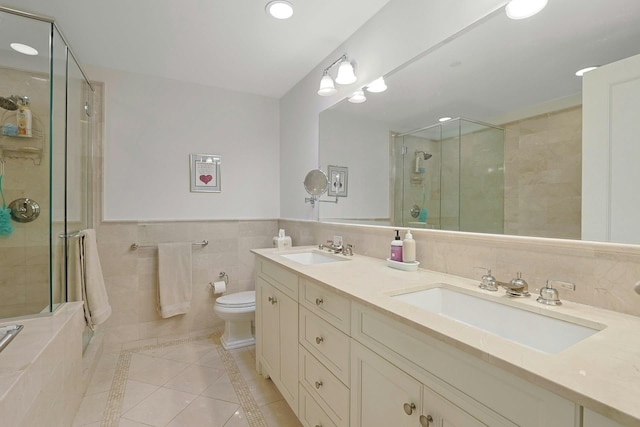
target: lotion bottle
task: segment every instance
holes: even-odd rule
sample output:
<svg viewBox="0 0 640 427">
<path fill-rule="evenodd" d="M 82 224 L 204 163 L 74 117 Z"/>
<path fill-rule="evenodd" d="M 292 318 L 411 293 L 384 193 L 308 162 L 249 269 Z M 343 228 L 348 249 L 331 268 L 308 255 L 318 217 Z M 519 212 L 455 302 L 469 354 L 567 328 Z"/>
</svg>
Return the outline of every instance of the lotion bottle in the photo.
<svg viewBox="0 0 640 427">
<path fill-rule="evenodd" d="M 396 231 L 396 235 L 394 239 L 391 243 L 391 261 L 402 262 L 403 260 L 403 242 L 399 234 L 399 230 L 394 230 Z"/>
<path fill-rule="evenodd" d="M 416 243 L 412 236 L 410 230 L 408 230 L 403 241 L 402 254 L 402 258 L 403 262 L 408 263 L 412 263 L 416 261 Z"/>
<path fill-rule="evenodd" d="M 32 137 L 32 113 L 29 106 L 30 102 L 29 98 L 27 96 L 19 98 L 19 106 L 18 110 L 16 114 L 16 119 L 18 127 L 18 136 L 23 137 Z"/>
</svg>

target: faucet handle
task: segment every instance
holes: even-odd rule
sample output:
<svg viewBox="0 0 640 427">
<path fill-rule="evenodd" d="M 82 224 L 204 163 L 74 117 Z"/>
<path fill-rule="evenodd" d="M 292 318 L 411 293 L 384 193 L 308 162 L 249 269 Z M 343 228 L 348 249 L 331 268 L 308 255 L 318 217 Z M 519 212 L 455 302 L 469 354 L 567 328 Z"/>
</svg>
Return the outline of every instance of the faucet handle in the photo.
<svg viewBox="0 0 640 427">
<path fill-rule="evenodd" d="M 353 245 L 351 244 L 346 244 L 342 249 L 342 254 L 348 256 L 352 256 L 353 254 Z"/>
<path fill-rule="evenodd" d="M 557 289 L 553 288 L 551 283 L 555 280 L 546 280 L 546 286 L 540 289 L 540 295 L 537 299 L 537 302 L 548 305 L 560 305 L 562 304 L 559 298 L 559 294 Z"/>
<path fill-rule="evenodd" d="M 481 282 L 478 286 L 482 289 L 494 292 L 498 290 L 498 286 L 496 282 L 496 278 L 491 274 L 491 268 L 481 267 L 473 267 L 476 268 L 483 269 L 487 272 L 481 278 Z"/>
</svg>

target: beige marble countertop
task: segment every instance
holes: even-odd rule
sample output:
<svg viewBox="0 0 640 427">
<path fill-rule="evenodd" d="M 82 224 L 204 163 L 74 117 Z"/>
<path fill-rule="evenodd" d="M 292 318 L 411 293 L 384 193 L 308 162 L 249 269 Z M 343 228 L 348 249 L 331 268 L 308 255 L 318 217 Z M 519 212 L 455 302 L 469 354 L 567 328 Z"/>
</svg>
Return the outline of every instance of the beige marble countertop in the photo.
<svg viewBox="0 0 640 427">
<path fill-rule="evenodd" d="M 547 306 L 536 302 L 537 290 L 530 288 L 532 298 L 510 298 L 503 291 L 491 292 L 478 289 L 479 280 L 473 280 L 429 270 L 403 271 L 389 268 L 386 261 L 355 254 L 348 261 L 311 265 L 304 265 L 280 256 L 281 254 L 306 251 L 315 247 L 299 247 L 288 250 L 258 249 L 251 251 L 257 255 L 276 262 L 299 275 L 327 285 L 333 289 L 463 351 L 625 425 L 640 425 L 640 318 L 591 306 L 564 301 L 561 306 Z M 395 294 L 432 287 L 441 283 L 464 289 L 466 293 L 476 293 L 499 302 L 566 320 L 576 320 L 585 325 L 594 324 L 607 325 L 604 329 L 556 354 L 547 354 L 442 316 L 391 298 Z"/>
</svg>

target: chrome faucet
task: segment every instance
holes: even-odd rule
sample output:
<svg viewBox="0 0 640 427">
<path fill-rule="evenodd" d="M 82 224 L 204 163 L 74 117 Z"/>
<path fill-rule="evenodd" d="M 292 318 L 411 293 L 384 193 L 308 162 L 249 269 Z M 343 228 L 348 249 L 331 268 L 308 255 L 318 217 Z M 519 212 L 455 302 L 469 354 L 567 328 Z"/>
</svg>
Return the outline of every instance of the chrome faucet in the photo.
<svg viewBox="0 0 640 427">
<path fill-rule="evenodd" d="M 516 277 L 509 282 L 502 282 L 497 280 L 491 273 L 491 269 L 487 269 L 487 274 L 483 275 L 479 287 L 486 290 L 494 292 L 498 290 L 498 287 L 502 287 L 506 289 L 506 294 L 513 297 L 526 297 L 530 296 L 528 289 L 528 284 L 522 277 L 522 273 L 517 271 Z M 483 268 L 482 266 L 477 268 Z"/>
<path fill-rule="evenodd" d="M 319 244 L 318 247 L 321 250 L 326 249 L 330 252 L 337 254 L 341 254 L 347 256 L 353 256 L 353 244 L 348 244 L 344 245 L 340 244 L 336 245 L 331 240 L 327 240 L 327 244 Z"/>
</svg>

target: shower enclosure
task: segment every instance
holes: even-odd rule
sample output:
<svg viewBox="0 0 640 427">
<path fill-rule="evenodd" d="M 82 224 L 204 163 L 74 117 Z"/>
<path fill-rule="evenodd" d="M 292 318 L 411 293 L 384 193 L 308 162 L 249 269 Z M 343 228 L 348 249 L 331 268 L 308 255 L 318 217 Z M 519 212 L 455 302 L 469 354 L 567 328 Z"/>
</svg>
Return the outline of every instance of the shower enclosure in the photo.
<svg viewBox="0 0 640 427">
<path fill-rule="evenodd" d="M 55 22 L 51 19 L 0 7 L 0 161 L 4 167 L 2 187 L 6 202 L 11 208 L 13 232 L 0 235 L 0 318 L 27 316 L 53 312 L 67 297 L 67 247 L 78 231 L 92 226 L 92 185 L 91 178 L 93 89 L 79 65 Z M 27 102 L 31 121 L 25 123 L 22 108 L 11 103 L 16 98 L 23 107 Z M 30 135 L 16 135 L 25 125 L 30 127 Z"/>
<path fill-rule="evenodd" d="M 504 222 L 504 130 L 494 126 L 466 119 L 458 118 L 402 134 L 392 135 L 392 197 L 393 201 L 392 224 L 399 227 L 422 228 L 503 234 Z"/>
</svg>

